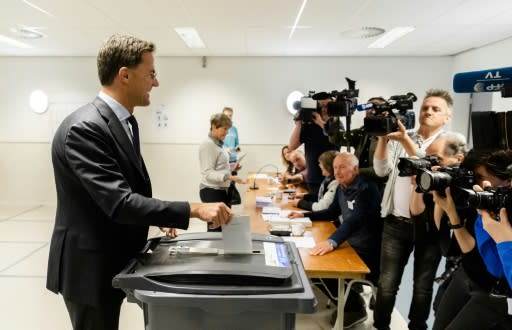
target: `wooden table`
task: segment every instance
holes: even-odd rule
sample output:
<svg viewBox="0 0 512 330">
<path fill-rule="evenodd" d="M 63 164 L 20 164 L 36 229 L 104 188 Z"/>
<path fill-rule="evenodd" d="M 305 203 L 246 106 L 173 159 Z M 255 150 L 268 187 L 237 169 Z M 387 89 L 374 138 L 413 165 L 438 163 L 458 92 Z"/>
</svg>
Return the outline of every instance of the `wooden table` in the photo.
<svg viewBox="0 0 512 330">
<path fill-rule="evenodd" d="M 346 242 L 335 250 L 323 256 L 313 256 L 309 254 L 310 248 L 298 248 L 307 275 L 311 278 L 336 278 L 339 280 L 338 303 L 338 315 L 335 329 L 343 329 L 344 285 L 344 279 L 364 279 L 366 274 L 370 273 L 369 269 L 349 244 Z M 269 234 L 269 229 L 270 225 L 264 221 L 261 215 L 261 208 L 256 208 L 256 196 L 267 196 L 282 189 L 279 185 L 273 184 L 269 184 L 267 179 L 256 179 L 259 189 L 255 190 L 251 190 L 252 184 L 248 184 L 243 207 L 243 214 L 249 215 L 251 220 L 251 231 L 254 233 L 260 233 Z M 313 226 L 305 230 L 311 233 L 316 243 L 326 240 L 335 230 L 335 226 L 329 221 L 313 221 Z M 274 204 L 282 209 L 297 209 L 288 204 Z M 255 175 L 249 174 L 249 182 L 252 183 Z"/>
</svg>

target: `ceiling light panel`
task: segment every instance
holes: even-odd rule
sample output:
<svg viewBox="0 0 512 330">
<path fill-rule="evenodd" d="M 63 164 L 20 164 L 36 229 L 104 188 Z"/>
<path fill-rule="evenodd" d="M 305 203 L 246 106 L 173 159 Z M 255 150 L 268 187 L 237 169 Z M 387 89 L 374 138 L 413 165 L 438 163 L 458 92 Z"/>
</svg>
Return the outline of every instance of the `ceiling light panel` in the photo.
<svg viewBox="0 0 512 330">
<path fill-rule="evenodd" d="M 194 27 L 178 27 L 174 28 L 175 31 L 185 43 L 189 48 L 199 49 L 203 48 L 207 48 L 206 47 L 204 43 L 200 37 L 198 32 L 197 31 Z"/>
</svg>

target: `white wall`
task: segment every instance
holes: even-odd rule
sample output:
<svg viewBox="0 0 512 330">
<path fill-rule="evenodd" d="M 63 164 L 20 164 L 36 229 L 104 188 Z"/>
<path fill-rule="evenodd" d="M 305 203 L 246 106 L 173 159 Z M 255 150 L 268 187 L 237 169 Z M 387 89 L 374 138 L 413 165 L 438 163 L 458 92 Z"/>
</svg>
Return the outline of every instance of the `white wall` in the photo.
<svg viewBox="0 0 512 330">
<path fill-rule="evenodd" d="M 293 123 L 285 108 L 285 100 L 291 90 L 306 92 L 310 90 L 323 91 L 340 90 L 347 87 L 345 76 L 356 80 L 360 93 L 360 102 L 377 95 L 386 97 L 413 91 L 421 101 L 426 90 L 434 86 L 450 90 L 454 63 L 451 57 L 241 57 L 208 57 L 207 67 L 202 69 L 200 57 L 157 57 L 156 66 L 160 86 L 152 91 L 152 106 L 135 110 L 141 126 L 142 149 L 153 181 L 155 197 L 184 200 L 198 200 L 198 176 L 197 153 L 198 145 L 207 135 L 210 115 L 221 110 L 227 104 L 235 109 L 234 117 L 244 149 L 247 153 L 243 171 L 254 171 L 269 161 L 279 164 L 280 147 L 288 142 Z M 0 69 L 3 74 L 0 86 L 0 149 L 2 153 L 0 183 L 0 202 L 19 202 L 23 201 L 54 202 L 55 196 L 48 143 L 56 126 L 63 115 L 93 98 L 99 90 L 94 57 L 0 57 Z M 38 87 L 48 93 L 51 105 L 49 111 L 42 115 L 31 114 L 28 104 L 29 93 Z M 167 128 L 157 127 L 157 109 L 162 109 L 169 117 Z M 452 128 L 465 130 L 467 118 L 456 112 Z M 362 114 L 354 114 L 353 127 L 362 125 Z M 415 102 L 415 109 L 419 107 L 420 102 Z"/>
</svg>

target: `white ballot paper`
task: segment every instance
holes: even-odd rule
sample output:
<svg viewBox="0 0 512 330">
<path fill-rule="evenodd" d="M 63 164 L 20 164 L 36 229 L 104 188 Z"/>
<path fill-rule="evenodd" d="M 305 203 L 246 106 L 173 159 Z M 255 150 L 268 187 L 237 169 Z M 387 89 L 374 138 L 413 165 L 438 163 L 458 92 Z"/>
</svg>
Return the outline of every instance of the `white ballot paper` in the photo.
<svg viewBox="0 0 512 330">
<path fill-rule="evenodd" d="M 224 246 L 224 254 L 252 254 L 252 242 L 250 230 L 250 220 L 249 216 L 245 215 L 235 215 L 229 224 L 225 225 L 222 225 L 222 234 Z"/>
</svg>

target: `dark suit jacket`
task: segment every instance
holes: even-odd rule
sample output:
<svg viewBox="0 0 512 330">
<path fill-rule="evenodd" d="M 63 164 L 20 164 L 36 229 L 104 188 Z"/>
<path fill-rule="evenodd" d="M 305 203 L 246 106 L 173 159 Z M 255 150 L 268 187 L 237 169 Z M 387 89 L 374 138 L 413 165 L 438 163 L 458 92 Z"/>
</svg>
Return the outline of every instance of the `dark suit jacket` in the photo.
<svg viewBox="0 0 512 330">
<path fill-rule="evenodd" d="M 100 306 L 102 295 L 112 289 L 111 280 L 145 245 L 149 225 L 182 228 L 188 228 L 190 213 L 189 203 L 183 202 L 167 202 L 152 198 L 151 183 L 143 161 L 139 161 L 135 154 L 134 148 L 121 123 L 113 111 L 100 98 L 96 98 L 93 102 L 75 111 L 65 119 L 56 132 L 52 146 L 52 157 L 57 193 L 57 208 L 55 225 L 51 241 L 47 278 L 47 288 L 56 293 L 60 292 L 65 298 L 80 303 Z"/>
</svg>

